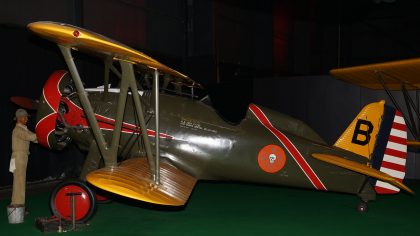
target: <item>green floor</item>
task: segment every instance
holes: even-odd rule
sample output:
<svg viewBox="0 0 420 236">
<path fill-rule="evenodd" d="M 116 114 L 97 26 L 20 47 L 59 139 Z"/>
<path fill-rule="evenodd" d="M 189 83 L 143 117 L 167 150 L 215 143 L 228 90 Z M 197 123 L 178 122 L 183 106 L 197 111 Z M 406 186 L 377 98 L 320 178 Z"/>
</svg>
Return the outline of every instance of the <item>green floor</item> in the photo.
<svg viewBox="0 0 420 236">
<path fill-rule="evenodd" d="M 355 196 L 341 194 L 317 192 L 285 188 L 221 183 L 198 183 L 188 204 L 184 209 L 168 211 L 147 209 L 137 206 L 116 202 L 99 206 L 95 217 L 90 221 L 90 225 L 82 231 L 66 233 L 73 235 L 202 235 L 353 235 L 371 235 L 375 236 L 394 235 L 420 235 L 420 199 L 404 193 L 392 196 L 379 196 L 377 201 L 370 203 L 368 213 L 362 214 L 354 211 L 358 200 Z M 4 213 L 0 215 L 0 235 L 44 235 L 34 227 L 34 221 L 37 216 L 49 216 L 48 203 L 48 192 L 28 197 L 27 204 L 31 211 L 30 216 L 26 218 L 24 224 L 16 225 L 7 224 L 6 206 L 9 200 L 1 200 L 0 205 Z M 408 185 L 420 194 L 420 183 L 409 183 Z"/>
</svg>

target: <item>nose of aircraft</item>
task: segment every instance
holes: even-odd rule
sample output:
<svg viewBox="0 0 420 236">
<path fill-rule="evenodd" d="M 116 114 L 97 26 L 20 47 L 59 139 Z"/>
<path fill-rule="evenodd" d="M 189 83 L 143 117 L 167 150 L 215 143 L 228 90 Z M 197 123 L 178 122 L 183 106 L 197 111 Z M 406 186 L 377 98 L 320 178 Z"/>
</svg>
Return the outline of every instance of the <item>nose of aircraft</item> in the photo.
<svg viewBox="0 0 420 236">
<path fill-rule="evenodd" d="M 50 75 L 43 89 L 42 95 L 39 102 L 36 118 L 36 125 L 35 129 L 39 144 L 47 148 L 54 149 L 63 149 L 70 140 L 64 132 L 65 128 L 58 114 L 59 110 L 62 93 L 65 89 L 65 85 L 70 83 L 71 79 L 67 71 L 61 70 L 60 71 L 56 71 Z"/>
</svg>

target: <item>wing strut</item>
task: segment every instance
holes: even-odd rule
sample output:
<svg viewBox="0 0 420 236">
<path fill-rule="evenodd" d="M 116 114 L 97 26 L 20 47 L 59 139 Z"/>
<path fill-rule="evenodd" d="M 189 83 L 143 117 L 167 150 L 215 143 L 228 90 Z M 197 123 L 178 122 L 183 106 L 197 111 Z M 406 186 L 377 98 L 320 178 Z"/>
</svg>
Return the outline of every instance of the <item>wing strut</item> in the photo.
<svg viewBox="0 0 420 236">
<path fill-rule="evenodd" d="M 142 137 L 144 141 L 146 152 L 151 173 L 156 173 L 156 168 L 154 164 L 154 158 L 152 154 L 152 151 L 147 131 L 146 123 L 144 119 L 144 114 L 141 103 L 140 97 L 137 91 L 138 91 L 137 82 L 136 84 L 134 72 L 132 64 L 124 61 L 120 61 L 122 69 L 122 77 L 121 75 L 122 80 L 127 79 L 130 81 L 131 90 L 136 92 L 132 92 L 135 108 L 137 112 L 137 117 L 140 123 L 141 133 L 142 133 Z M 153 175 L 153 179 L 155 179 L 154 177 Z"/>
<path fill-rule="evenodd" d="M 159 119 L 160 118 L 159 111 L 160 107 L 159 104 L 159 73 L 156 68 L 154 71 L 154 81 L 153 85 L 155 104 L 155 169 L 154 178 L 155 184 L 159 184 L 160 180 L 159 157 L 160 159 L 160 140 Z"/>
<path fill-rule="evenodd" d="M 388 76 L 392 78 L 394 77 L 380 71 L 376 71 L 375 76 L 378 81 L 381 85 L 396 108 L 401 112 L 404 119 L 408 128 L 413 136 L 415 140 L 420 140 L 420 126 L 417 127 L 420 122 L 420 113 L 419 106 L 415 104 L 413 100 L 409 94 L 407 90 L 404 82 L 401 82 L 400 89 L 402 92 L 406 108 L 408 112 L 408 120 L 406 115 L 402 110 L 400 105 L 397 101 L 384 81 L 383 76 Z M 414 118 L 413 110 L 416 116 Z M 418 92 L 416 89 L 416 96 Z"/>
<path fill-rule="evenodd" d="M 109 149 L 106 144 L 105 140 L 100 129 L 97 121 L 95 117 L 93 109 L 89 100 L 87 97 L 84 87 L 79 74 L 71 53 L 71 48 L 59 45 L 58 45 L 61 51 L 67 65 L 72 76 L 73 81 L 75 85 L 78 96 L 82 106 L 86 114 L 88 120 L 92 129 L 93 134 L 98 144 L 99 150 L 101 154 L 104 159 L 106 166 L 115 167 L 117 162 L 109 155 L 110 153 Z"/>
<path fill-rule="evenodd" d="M 102 131 L 99 127 L 93 108 L 88 98 L 84 87 L 71 53 L 71 48 L 66 46 L 58 45 L 63 55 L 72 77 L 81 104 L 88 120 L 101 155 L 104 158 L 105 166 L 112 168 L 117 167 L 117 156 L 125 108 L 128 91 L 131 90 L 137 115 L 140 122 L 141 133 L 144 141 L 147 156 L 150 168 L 150 172 L 155 183 L 159 183 L 159 129 L 158 125 L 159 119 L 159 114 L 158 110 L 159 106 L 159 81 L 158 83 L 159 75 L 156 69 L 155 71 L 155 93 L 155 113 L 157 125 L 156 128 L 156 157 L 154 158 L 152 154 L 150 142 L 148 137 L 146 123 L 144 119 L 144 113 L 142 108 L 134 73 L 133 64 L 126 61 L 120 60 L 121 70 L 122 70 L 121 77 L 120 94 L 119 94 L 115 124 L 111 143 L 109 146 L 105 140 Z M 112 71 L 113 66 L 108 64 Z"/>
</svg>

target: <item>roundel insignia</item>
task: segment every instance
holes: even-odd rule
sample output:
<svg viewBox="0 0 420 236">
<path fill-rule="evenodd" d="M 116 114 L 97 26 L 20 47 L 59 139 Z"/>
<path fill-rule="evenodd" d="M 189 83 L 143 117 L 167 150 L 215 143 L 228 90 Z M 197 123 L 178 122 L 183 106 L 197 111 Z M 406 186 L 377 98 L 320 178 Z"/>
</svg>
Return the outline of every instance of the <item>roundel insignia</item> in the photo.
<svg viewBox="0 0 420 236">
<path fill-rule="evenodd" d="M 275 173 L 281 170 L 284 166 L 286 162 L 286 156 L 284 150 L 280 147 L 276 145 L 266 145 L 259 151 L 258 158 L 258 163 L 260 168 L 264 171 L 270 173 Z"/>
</svg>

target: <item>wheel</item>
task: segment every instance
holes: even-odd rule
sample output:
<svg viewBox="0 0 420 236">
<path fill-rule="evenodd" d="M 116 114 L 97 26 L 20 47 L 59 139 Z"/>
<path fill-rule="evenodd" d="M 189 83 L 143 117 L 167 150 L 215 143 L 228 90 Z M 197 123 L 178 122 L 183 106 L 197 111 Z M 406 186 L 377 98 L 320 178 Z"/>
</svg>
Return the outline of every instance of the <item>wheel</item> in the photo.
<svg viewBox="0 0 420 236">
<path fill-rule="evenodd" d="M 357 211 L 363 213 L 367 212 L 368 210 L 368 204 L 365 202 L 360 202 L 357 206 Z"/>
<path fill-rule="evenodd" d="M 84 222 L 90 219 L 94 214 L 96 210 L 96 206 L 95 193 L 84 182 L 75 180 L 65 181 L 57 185 L 53 191 L 50 197 L 50 207 L 53 214 L 57 217 L 67 220 L 72 221 L 72 197 L 68 194 L 72 193 L 77 194 L 74 196 L 75 200 L 75 218 L 77 222 Z"/>
</svg>

